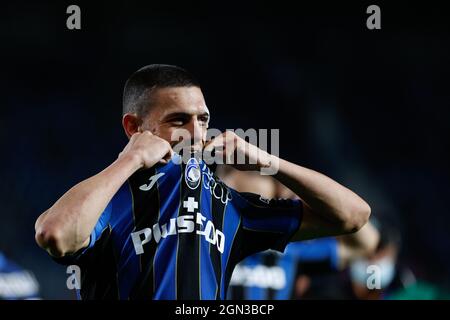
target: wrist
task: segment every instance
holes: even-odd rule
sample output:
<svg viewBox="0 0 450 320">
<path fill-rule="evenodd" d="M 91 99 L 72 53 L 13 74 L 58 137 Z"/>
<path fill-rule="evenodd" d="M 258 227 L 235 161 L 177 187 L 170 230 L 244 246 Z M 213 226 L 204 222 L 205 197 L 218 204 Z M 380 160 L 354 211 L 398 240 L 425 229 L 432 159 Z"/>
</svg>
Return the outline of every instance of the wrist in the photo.
<svg viewBox="0 0 450 320">
<path fill-rule="evenodd" d="M 280 163 L 281 159 L 278 157 L 267 153 L 267 157 L 262 164 L 259 169 L 259 170 L 262 175 L 268 175 L 273 176 L 275 177 L 278 173 L 279 175 Z"/>
<path fill-rule="evenodd" d="M 275 161 L 277 161 L 278 158 L 263 150 L 259 149 L 258 152 L 258 165 L 259 169 L 271 167 Z"/>
<path fill-rule="evenodd" d="M 127 168 L 133 173 L 143 167 L 143 162 L 142 162 L 140 157 L 135 153 L 126 153 L 128 154 L 123 154 L 119 156 L 119 158 L 115 161 L 118 163 L 125 166 Z"/>
</svg>

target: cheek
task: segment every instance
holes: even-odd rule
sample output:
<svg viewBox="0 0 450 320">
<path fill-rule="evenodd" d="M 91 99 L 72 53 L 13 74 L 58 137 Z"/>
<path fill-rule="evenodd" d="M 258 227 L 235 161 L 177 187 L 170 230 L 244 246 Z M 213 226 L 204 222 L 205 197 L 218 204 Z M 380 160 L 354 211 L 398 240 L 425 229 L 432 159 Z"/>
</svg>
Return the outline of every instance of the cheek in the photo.
<svg viewBox="0 0 450 320">
<path fill-rule="evenodd" d="M 172 127 L 167 127 L 161 126 L 159 130 L 158 136 L 168 141 L 169 143 L 174 144 L 184 140 L 190 141 L 190 135 L 188 130 L 182 128 Z"/>
<path fill-rule="evenodd" d="M 146 130 L 150 131 L 153 134 L 159 137 L 168 141 L 170 141 L 171 132 L 172 131 L 162 125 L 160 125 L 157 123 L 155 123 L 149 122 L 144 125 L 141 127 L 145 130 Z"/>
<path fill-rule="evenodd" d="M 151 132 L 151 133 L 159 136 L 159 128 L 158 124 L 152 121 L 148 120 L 144 120 L 142 126 L 142 130 L 147 130 Z"/>
<path fill-rule="evenodd" d="M 158 128 L 157 129 L 157 133 L 154 134 L 156 134 L 161 138 L 167 141 L 171 142 L 173 133 L 174 130 L 170 129 L 171 128 L 160 127 Z"/>
</svg>

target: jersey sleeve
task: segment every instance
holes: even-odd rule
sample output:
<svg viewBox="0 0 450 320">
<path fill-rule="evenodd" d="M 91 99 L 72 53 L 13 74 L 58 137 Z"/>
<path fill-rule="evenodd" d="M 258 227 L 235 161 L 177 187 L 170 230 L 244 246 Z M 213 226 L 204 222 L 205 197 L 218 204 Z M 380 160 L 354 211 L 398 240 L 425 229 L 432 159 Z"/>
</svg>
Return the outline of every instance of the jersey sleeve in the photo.
<svg viewBox="0 0 450 320">
<path fill-rule="evenodd" d="M 289 244 L 286 250 L 286 254 L 291 255 L 300 265 L 304 273 L 324 272 L 329 271 L 335 271 L 339 269 L 338 244 L 338 240 L 333 237 L 329 237 L 325 238 L 322 238 L 299 242 Z"/>
<path fill-rule="evenodd" d="M 241 259 L 258 252 L 269 249 L 273 249 L 283 253 L 286 246 L 290 241 L 292 237 L 298 230 L 301 223 L 303 212 L 303 204 L 301 200 L 293 199 L 266 199 L 257 194 L 249 193 L 242 193 L 232 190 L 233 201 L 236 205 L 241 217 L 241 227 L 243 235 L 242 244 Z"/>
</svg>

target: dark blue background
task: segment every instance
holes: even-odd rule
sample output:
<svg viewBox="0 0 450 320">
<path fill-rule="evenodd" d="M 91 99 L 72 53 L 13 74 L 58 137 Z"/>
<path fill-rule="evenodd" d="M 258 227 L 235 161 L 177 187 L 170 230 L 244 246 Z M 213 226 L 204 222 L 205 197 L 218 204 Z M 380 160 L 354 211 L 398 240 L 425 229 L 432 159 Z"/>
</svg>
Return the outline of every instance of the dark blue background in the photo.
<svg viewBox="0 0 450 320">
<path fill-rule="evenodd" d="M 1 171 L 0 250 L 35 272 L 41 283 L 43 298 L 68 298 L 73 296 L 65 287 L 65 269 L 54 263 L 34 242 L 34 220 L 71 186 L 103 169 L 116 158 L 127 141 L 121 127 L 121 95 L 124 82 L 132 72 L 144 65 L 154 63 L 174 64 L 187 68 L 200 79 L 212 118 L 211 126 L 218 128 L 280 128 L 280 152 L 282 157 L 322 172 L 355 190 L 370 203 L 373 213 L 398 227 L 403 237 L 401 259 L 421 278 L 450 287 L 449 224 L 449 118 L 450 24 L 442 3 L 425 3 L 419 6 L 407 2 L 381 3 L 382 30 L 369 31 L 365 26 L 369 2 L 328 3 L 320 0 L 314 5 L 252 2 L 245 5 L 229 2 L 213 5 L 204 2 L 195 4 L 118 1 L 114 2 L 18 2 L 0 5 L 0 73 L 1 107 L 0 119 Z M 69 4 L 80 4 L 82 15 L 82 31 L 66 30 L 66 9 Z"/>
</svg>

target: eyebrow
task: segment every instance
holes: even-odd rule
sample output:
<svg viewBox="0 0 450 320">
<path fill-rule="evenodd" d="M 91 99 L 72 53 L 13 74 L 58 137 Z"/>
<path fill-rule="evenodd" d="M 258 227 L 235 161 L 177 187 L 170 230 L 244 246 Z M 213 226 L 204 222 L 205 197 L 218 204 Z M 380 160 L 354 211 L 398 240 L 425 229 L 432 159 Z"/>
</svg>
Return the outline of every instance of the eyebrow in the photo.
<svg viewBox="0 0 450 320">
<path fill-rule="evenodd" d="M 193 114 L 185 112 L 173 112 L 175 113 L 170 113 L 163 117 L 163 120 L 167 120 L 167 119 L 180 117 L 183 118 L 190 117 L 196 114 Z M 198 115 L 197 116 L 199 117 L 204 116 L 208 118 L 209 120 L 210 114 L 207 112 L 205 112 Z"/>
</svg>

